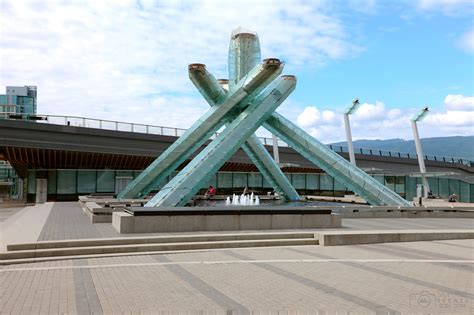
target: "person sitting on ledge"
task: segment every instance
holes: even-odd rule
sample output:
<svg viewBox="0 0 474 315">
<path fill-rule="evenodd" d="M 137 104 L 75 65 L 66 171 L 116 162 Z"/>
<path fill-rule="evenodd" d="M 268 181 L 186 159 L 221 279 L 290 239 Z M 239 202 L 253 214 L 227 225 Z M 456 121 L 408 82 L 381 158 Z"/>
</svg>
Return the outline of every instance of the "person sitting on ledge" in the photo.
<svg viewBox="0 0 474 315">
<path fill-rule="evenodd" d="M 435 198 L 431 190 L 429 190 L 427 196 L 428 199 L 435 199 Z"/>
<path fill-rule="evenodd" d="M 451 202 L 457 202 L 457 195 L 455 193 L 451 194 L 448 198 L 448 201 Z"/>
<path fill-rule="evenodd" d="M 250 194 L 250 191 L 247 186 L 244 188 L 243 195 L 247 195 Z"/>
<path fill-rule="evenodd" d="M 216 194 L 216 189 L 211 185 L 210 185 L 208 190 L 207 191 L 204 196 L 207 199 L 209 199 Z"/>
</svg>

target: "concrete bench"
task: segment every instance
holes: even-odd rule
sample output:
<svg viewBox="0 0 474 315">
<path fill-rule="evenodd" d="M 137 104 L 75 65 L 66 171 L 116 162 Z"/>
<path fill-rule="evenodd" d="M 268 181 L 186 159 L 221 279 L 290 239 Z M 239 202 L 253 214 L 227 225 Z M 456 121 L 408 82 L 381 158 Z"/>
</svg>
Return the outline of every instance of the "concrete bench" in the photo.
<svg viewBox="0 0 474 315">
<path fill-rule="evenodd" d="M 120 207 L 106 207 L 108 208 L 103 207 L 97 203 L 95 202 L 86 202 L 83 207 L 82 207 L 85 213 L 87 214 L 91 221 L 91 223 L 111 223 L 112 221 L 112 216 L 113 212 L 117 211 L 121 211 L 124 210 Z"/>
</svg>

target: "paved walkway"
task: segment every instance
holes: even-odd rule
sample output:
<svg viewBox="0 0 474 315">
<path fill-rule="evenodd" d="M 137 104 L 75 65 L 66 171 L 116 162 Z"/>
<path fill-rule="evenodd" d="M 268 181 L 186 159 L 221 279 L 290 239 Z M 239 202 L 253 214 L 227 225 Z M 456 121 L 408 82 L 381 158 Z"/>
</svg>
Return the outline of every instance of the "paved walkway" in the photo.
<svg viewBox="0 0 474 315">
<path fill-rule="evenodd" d="M 0 209 L 3 216 L 0 225 L 0 252 L 6 250 L 6 245 L 14 243 L 28 243 L 37 241 L 45 223 L 50 219 L 48 218 L 54 203 L 46 203 L 41 205 L 19 208 L 4 208 Z"/>
<path fill-rule="evenodd" d="M 413 313 L 471 314 L 474 310 L 473 273 L 473 240 L 377 244 L 330 247 L 308 246 L 203 251 L 190 253 L 168 254 L 70 260 L 7 266 L 0 268 L 0 279 L 3 289 L 0 307 L 6 313 L 66 313 L 75 314 L 102 313 L 138 313 L 155 314 L 159 312 L 180 312 L 190 314 L 293 314 L 298 312 L 352 314 L 392 314 L 400 312 Z"/>
<path fill-rule="evenodd" d="M 0 266 L 0 313 L 31 313 L 108 314 L 112 313 L 217 314 L 299 314 L 306 312 L 310 314 L 372 314 L 402 313 L 474 314 L 474 240 L 373 244 L 329 247 L 315 246 L 292 246 L 286 247 L 207 250 L 184 253 L 80 259 Z M 137 234 L 120 235 L 108 224 L 92 224 L 76 202 L 57 202 L 13 211 L 1 224 L 3 239 L 27 241 L 137 236 Z M 473 229 L 473 219 L 343 219 L 344 230 L 433 229 Z"/>
<path fill-rule="evenodd" d="M 99 238 L 107 238 L 120 237 L 120 234 L 115 231 L 110 223 L 102 224 L 92 224 L 89 218 L 83 211 L 78 202 L 56 202 L 52 208 L 48 218 L 39 236 L 38 240 L 57 240 L 76 239 Z"/>
<path fill-rule="evenodd" d="M 91 224 L 89 219 L 77 202 L 52 202 L 41 205 L 10 209 L 3 209 L 3 222 L 0 222 L 0 251 L 6 251 L 6 244 L 53 240 L 104 238 L 131 237 L 159 235 L 168 235 L 173 233 L 124 234 L 120 234 L 115 231 L 110 223 Z M 448 218 L 449 219 L 433 218 L 408 219 L 402 218 L 388 218 L 362 219 L 352 218 L 343 220 L 343 230 L 403 230 L 434 229 L 441 230 L 464 229 L 474 229 L 474 219 Z M 200 232 L 190 232 L 178 234 L 195 234 Z"/>
</svg>

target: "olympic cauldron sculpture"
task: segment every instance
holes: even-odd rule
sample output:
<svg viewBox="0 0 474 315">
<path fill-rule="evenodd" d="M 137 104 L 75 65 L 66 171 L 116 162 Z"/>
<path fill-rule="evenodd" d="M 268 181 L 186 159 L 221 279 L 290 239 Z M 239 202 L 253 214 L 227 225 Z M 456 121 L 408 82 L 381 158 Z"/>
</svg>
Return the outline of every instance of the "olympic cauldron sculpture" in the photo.
<svg viewBox="0 0 474 315">
<path fill-rule="evenodd" d="M 282 75 L 283 63 L 278 59 L 272 58 L 261 60 L 259 40 L 256 33 L 238 28 L 232 33 L 229 50 L 229 80 L 216 80 L 203 64 L 192 64 L 188 67 L 190 79 L 211 107 L 178 139 L 125 188 L 119 195 L 119 199 L 143 197 L 160 185 L 187 159 L 224 125 L 225 129 L 151 199 L 147 202 L 146 207 L 173 206 L 184 206 L 241 146 L 264 177 L 280 195 L 289 200 L 300 200 L 299 195 L 254 133 L 261 125 L 279 137 L 300 154 L 370 203 L 377 205 L 391 205 L 410 206 L 408 202 L 361 170 L 347 161 L 275 111 L 278 106 L 289 96 L 296 86 L 296 77 L 291 75 Z"/>
</svg>

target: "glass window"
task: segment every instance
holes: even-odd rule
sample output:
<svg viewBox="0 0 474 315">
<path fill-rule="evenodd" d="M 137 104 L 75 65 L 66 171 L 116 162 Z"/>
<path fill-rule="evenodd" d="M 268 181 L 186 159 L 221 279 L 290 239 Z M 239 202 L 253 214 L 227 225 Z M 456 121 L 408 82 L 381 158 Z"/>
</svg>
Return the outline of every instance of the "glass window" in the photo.
<svg viewBox="0 0 474 315">
<path fill-rule="evenodd" d="M 57 172 L 54 170 L 49 170 L 48 173 L 48 194 L 56 194 L 57 192 Z"/>
<path fill-rule="evenodd" d="M 261 188 L 263 184 L 262 181 L 262 176 L 260 173 L 252 172 L 250 173 L 248 173 L 248 181 L 249 187 L 254 188 Z"/>
<path fill-rule="evenodd" d="M 77 190 L 78 193 L 92 193 L 96 192 L 96 171 L 94 170 L 79 170 L 77 174 L 78 177 L 77 184 L 78 185 Z"/>
<path fill-rule="evenodd" d="M 378 182 L 383 185 L 384 183 L 384 176 L 382 175 L 374 175 L 373 178 Z"/>
<path fill-rule="evenodd" d="M 236 188 L 243 188 L 247 186 L 247 173 L 234 173 L 233 176 L 233 187 Z"/>
<path fill-rule="evenodd" d="M 429 177 L 428 180 L 429 185 L 433 195 L 434 196 L 436 197 L 439 196 L 439 178 L 437 178 Z"/>
<path fill-rule="evenodd" d="M 321 185 L 320 183 L 321 187 L 320 188 L 321 190 L 332 191 L 334 187 L 334 182 L 332 177 L 326 174 L 322 174 L 320 175 Z"/>
<path fill-rule="evenodd" d="M 460 190 L 460 181 L 456 179 L 449 179 L 449 192 L 450 194 L 454 193 L 458 196 L 458 200 L 459 202 Z"/>
<path fill-rule="evenodd" d="M 27 181 L 28 187 L 28 194 L 36 194 L 36 171 L 32 170 L 29 170 L 28 173 L 28 177 Z"/>
<path fill-rule="evenodd" d="M 440 178 L 439 181 L 439 197 L 445 199 L 447 199 L 448 198 L 450 194 L 449 188 L 449 180 L 445 178 Z"/>
<path fill-rule="evenodd" d="M 395 192 L 400 194 L 403 195 L 405 194 L 405 177 L 403 176 L 396 176 L 395 181 L 396 179 L 395 186 Z"/>
<path fill-rule="evenodd" d="M 460 196 L 459 200 L 460 202 L 464 202 L 468 203 L 473 201 L 470 198 L 471 192 L 470 190 L 472 185 L 469 184 L 469 183 L 462 181 L 460 181 Z"/>
<path fill-rule="evenodd" d="M 318 190 L 319 188 L 319 175 L 317 174 L 307 174 L 306 177 L 306 189 L 311 190 Z"/>
<path fill-rule="evenodd" d="M 305 174 L 292 174 L 291 178 L 292 180 L 291 182 L 294 188 L 297 189 L 306 189 L 306 185 Z"/>
<path fill-rule="evenodd" d="M 133 177 L 134 175 L 133 171 L 121 170 L 117 170 L 116 172 L 116 176 L 119 177 Z"/>
<path fill-rule="evenodd" d="M 344 185 L 338 181 L 336 180 L 334 180 L 334 190 L 337 191 L 345 191 L 347 190 L 345 185 Z"/>
<path fill-rule="evenodd" d="M 112 193 L 115 191 L 115 182 L 114 184 L 115 176 L 115 171 L 113 170 L 100 170 L 102 171 L 97 171 L 97 189 L 96 187 L 97 192 Z"/>
<path fill-rule="evenodd" d="M 406 194 L 405 198 L 411 202 L 416 195 L 416 179 L 412 177 L 408 177 L 408 175 L 405 179 Z"/>
<path fill-rule="evenodd" d="M 385 176 L 385 186 L 393 191 L 395 191 L 396 176 Z"/>
<path fill-rule="evenodd" d="M 75 170 L 58 170 L 57 189 L 57 193 L 60 194 L 74 194 L 76 193 L 76 189 L 77 171 Z"/>
<path fill-rule="evenodd" d="M 220 172 L 218 176 L 218 187 L 221 188 L 232 188 L 232 173 Z"/>
</svg>

